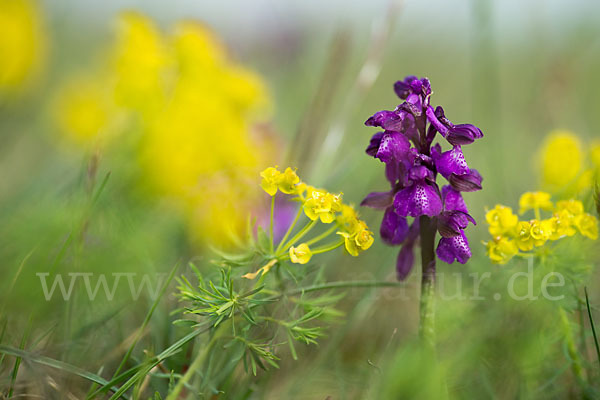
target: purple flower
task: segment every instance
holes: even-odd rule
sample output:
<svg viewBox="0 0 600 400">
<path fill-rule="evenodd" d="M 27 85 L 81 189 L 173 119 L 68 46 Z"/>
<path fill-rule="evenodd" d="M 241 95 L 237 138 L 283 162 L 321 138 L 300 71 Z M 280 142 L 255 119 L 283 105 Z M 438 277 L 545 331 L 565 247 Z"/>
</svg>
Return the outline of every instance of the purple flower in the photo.
<svg viewBox="0 0 600 400">
<path fill-rule="evenodd" d="M 373 157 L 375 157 L 378 151 L 384 132 L 376 132 L 372 137 L 370 141 L 369 145 L 366 150 L 367 154 Z"/>
<path fill-rule="evenodd" d="M 482 188 L 481 184 L 483 179 L 481 175 L 477 172 L 479 171 L 473 169 L 468 174 L 459 175 L 452 173 L 448 179 L 452 187 L 459 191 L 465 192 L 469 192 L 481 190 Z"/>
<path fill-rule="evenodd" d="M 436 250 L 436 254 L 439 259 L 451 265 L 455 260 L 464 265 L 471 256 L 471 252 L 468 241 L 463 231 L 458 235 L 450 238 L 442 237 L 439 242 Z"/>
<path fill-rule="evenodd" d="M 430 104 L 432 91 L 429 79 L 409 76 L 394 84 L 394 91 L 403 102 L 392 111 L 378 111 L 366 121 L 365 125 L 382 128 L 385 132 L 378 132 L 372 137 L 366 152 L 385 163 L 385 173 L 392 189 L 387 192 L 372 192 L 360 204 L 385 211 L 380 230 L 383 241 L 389 244 L 402 246 L 397 259 L 397 278 L 403 280 L 410 272 L 414 262 L 414 247 L 419 236 L 419 217 L 431 220 L 424 228 L 429 233 L 435 228 L 441 236 L 436 252 L 438 258 L 449 263 L 456 261 L 464 263 L 472 256 L 464 231 L 474 220 L 469 214 L 461 192 L 481 190 L 482 177 L 477 170 L 468 167 L 461 146 L 469 144 L 484 136 L 480 129 L 470 124 L 453 124 L 446 116 L 442 106 L 435 107 Z M 453 148 L 443 152 L 440 143 L 434 143 L 438 132 Z M 449 182 L 441 190 L 436 182 L 438 174 Z M 409 228 L 408 216 L 414 218 Z"/>
<path fill-rule="evenodd" d="M 436 114 L 433 108 L 434 107 L 429 106 L 426 111 L 427 119 L 432 126 L 443 136 L 446 137 L 449 127 L 442 122 L 440 120 Z M 442 116 L 443 114 L 443 108 L 442 110 Z M 441 109 L 441 107 L 437 108 Z"/>
<path fill-rule="evenodd" d="M 454 210 L 463 212 L 468 213 L 466 205 L 463 198 L 459 191 L 455 190 L 451 185 L 445 185 L 442 189 L 442 196 L 444 203 L 444 209 L 447 211 L 452 211 Z"/>
<path fill-rule="evenodd" d="M 410 147 L 410 142 L 405 136 L 400 133 L 391 131 L 386 131 L 382 137 L 375 157 L 386 163 L 403 160 L 407 157 Z"/>
<path fill-rule="evenodd" d="M 399 191 L 394 198 L 394 206 L 398 214 L 402 216 L 407 216 L 418 217 L 422 215 L 426 215 L 432 217 L 438 215 L 442 210 L 442 201 L 436 185 L 432 183 L 428 182 L 423 179 L 416 182 L 412 185 Z"/>
<path fill-rule="evenodd" d="M 380 234 L 384 242 L 391 245 L 397 245 L 402 243 L 406 238 L 409 229 L 406 217 L 400 215 L 395 212 L 394 207 L 388 207 L 384 214 L 380 229 Z"/>
<path fill-rule="evenodd" d="M 457 236 L 467 227 L 469 222 L 473 223 L 475 226 L 475 220 L 467 213 L 460 211 L 444 211 L 437 217 L 437 224 L 438 230 L 441 236 L 448 238 Z"/>
<path fill-rule="evenodd" d="M 365 123 L 366 126 L 376 127 L 380 127 L 385 129 L 384 126 L 386 123 L 400 119 L 399 115 L 393 111 L 389 111 L 383 110 L 385 111 L 380 111 L 376 113 L 368 119 Z"/>
<path fill-rule="evenodd" d="M 397 81 L 394 85 L 394 90 L 399 98 L 405 100 L 411 92 L 411 82 L 419 79 L 415 76 L 408 76 L 402 81 Z"/>
<path fill-rule="evenodd" d="M 468 174 L 470 171 L 463 154 L 460 146 L 454 146 L 451 150 L 441 153 L 440 152 L 441 147 L 437 145 L 432 148 L 432 157 L 436 166 L 437 170 L 444 178 L 448 179 L 452 174 L 459 175 Z"/>
<path fill-rule="evenodd" d="M 393 192 L 372 192 L 366 196 L 361 203 L 361 206 L 365 206 L 377 209 L 384 210 L 391 206 L 393 203 Z"/>
<path fill-rule="evenodd" d="M 483 134 L 481 130 L 473 125 L 469 124 L 459 124 L 451 128 L 446 136 L 446 138 L 450 144 L 455 145 L 464 145 L 472 143 L 476 139 L 483 137 Z"/>
<path fill-rule="evenodd" d="M 415 219 L 410 227 L 406 238 L 398 255 L 396 264 L 397 280 L 404 280 L 408 276 L 414 265 L 414 246 L 419 234 L 419 219 Z"/>
</svg>

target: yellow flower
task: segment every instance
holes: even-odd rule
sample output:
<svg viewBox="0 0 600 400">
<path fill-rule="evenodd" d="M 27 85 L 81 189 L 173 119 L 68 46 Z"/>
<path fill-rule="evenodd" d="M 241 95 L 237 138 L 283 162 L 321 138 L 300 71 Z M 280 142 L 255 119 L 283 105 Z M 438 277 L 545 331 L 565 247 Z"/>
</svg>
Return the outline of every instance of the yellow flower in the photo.
<svg viewBox="0 0 600 400">
<path fill-rule="evenodd" d="M 511 208 L 501 205 L 496 205 L 494 209 L 490 210 L 486 213 L 486 220 L 489 225 L 489 231 L 492 236 L 500 236 L 504 234 L 513 230 L 517 224 L 518 220 L 518 216 L 514 215 Z"/>
<path fill-rule="evenodd" d="M 517 246 L 515 242 L 505 237 L 496 237 L 495 239 L 486 243 L 487 250 L 487 254 L 491 261 L 498 264 L 505 264 L 517 254 L 518 254 L 518 250 Z"/>
<path fill-rule="evenodd" d="M 5 93 L 13 94 L 23 89 L 40 70 L 44 62 L 46 50 L 46 36 L 43 27 L 41 11 L 37 1 L 31 0 L 0 0 L 0 98 Z"/>
<path fill-rule="evenodd" d="M 304 264 L 308 263 L 312 256 L 312 253 L 309 247 L 305 242 L 296 247 L 290 247 L 289 252 L 291 262 L 299 264 Z"/>
<path fill-rule="evenodd" d="M 274 196 L 277 192 L 278 184 L 280 180 L 281 172 L 275 167 L 268 167 L 259 174 L 263 178 L 261 182 L 261 186 L 265 192 L 267 192 L 270 196 Z"/>
<path fill-rule="evenodd" d="M 519 204 L 520 209 L 519 213 L 522 214 L 531 209 L 536 210 L 540 210 L 540 209 L 549 211 L 553 209 L 553 205 L 550 200 L 551 196 L 549 193 L 543 192 L 526 192 L 520 197 Z"/>
<path fill-rule="evenodd" d="M 374 241 L 373 234 L 368 228 L 366 224 L 362 221 L 359 222 L 359 227 L 356 232 L 354 240 L 357 248 L 362 251 L 366 250 L 371 247 Z"/>
<path fill-rule="evenodd" d="M 319 218 L 324 223 L 332 223 L 335 219 L 335 213 L 341 211 L 342 207 L 341 199 L 341 195 L 334 195 L 323 190 L 318 189 L 314 189 L 306 196 L 309 196 L 303 206 L 305 214 L 313 221 Z"/>
<path fill-rule="evenodd" d="M 278 183 L 278 187 L 280 191 L 286 194 L 295 194 L 298 190 L 296 185 L 301 181 L 295 171 L 288 166 L 283 173 L 279 175 Z"/>
<path fill-rule="evenodd" d="M 571 132 L 567 131 L 555 131 L 550 133 L 546 139 L 541 151 L 542 165 L 542 178 L 544 185 L 554 189 L 559 189 L 571 183 L 577 176 L 582 169 L 583 159 L 580 142 L 577 136 Z"/>
<path fill-rule="evenodd" d="M 595 241 L 598 237 L 598 222 L 596 218 L 592 215 L 586 213 L 575 217 L 575 224 L 579 230 L 581 234 Z"/>
<path fill-rule="evenodd" d="M 357 231 L 360 223 L 360 221 L 356 212 L 353 207 L 342 203 L 341 211 L 337 218 L 337 222 L 344 230 L 348 232 L 353 233 Z"/>
<path fill-rule="evenodd" d="M 556 211 L 558 212 L 563 211 L 567 211 L 570 215 L 575 216 L 581 215 L 584 211 L 584 207 L 582 201 L 576 200 L 571 199 L 567 200 L 558 201 L 556 205 Z"/>
<path fill-rule="evenodd" d="M 365 222 L 360 220 L 357 220 L 353 231 L 340 231 L 336 234 L 343 236 L 345 247 L 349 254 L 356 257 L 361 252 L 370 248 L 374 241 L 373 234 L 369 229 Z"/>
<path fill-rule="evenodd" d="M 555 212 L 553 218 L 550 219 L 552 223 L 552 233 L 550 239 L 555 240 L 568 236 L 572 236 L 577 232 L 573 225 L 574 223 L 574 216 L 565 209 Z"/>
<path fill-rule="evenodd" d="M 534 240 L 531 235 L 531 223 L 526 221 L 520 221 L 516 227 L 516 237 L 515 241 L 518 248 L 522 251 L 529 251 L 533 249 L 534 245 Z"/>
<path fill-rule="evenodd" d="M 548 239 L 549 240 L 552 235 L 553 230 L 552 227 L 552 221 L 548 220 L 541 220 L 543 221 L 535 220 L 531 220 L 531 231 L 530 233 L 536 247 L 544 245 Z"/>
</svg>

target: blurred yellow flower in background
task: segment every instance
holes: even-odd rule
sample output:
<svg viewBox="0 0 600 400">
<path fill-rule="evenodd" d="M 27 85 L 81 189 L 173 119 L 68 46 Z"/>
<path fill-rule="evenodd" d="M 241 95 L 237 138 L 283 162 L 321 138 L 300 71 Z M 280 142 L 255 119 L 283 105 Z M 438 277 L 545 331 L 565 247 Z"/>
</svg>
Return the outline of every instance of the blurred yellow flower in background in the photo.
<svg viewBox="0 0 600 400">
<path fill-rule="evenodd" d="M 583 150 L 584 146 L 577 135 L 569 131 L 557 130 L 549 133 L 540 149 L 541 173 L 542 186 L 547 190 L 553 193 L 560 193 L 568 197 L 585 191 L 591 188 L 600 175 L 600 143 L 596 142 L 591 145 L 588 154 Z"/>
<path fill-rule="evenodd" d="M 43 27 L 41 11 L 37 2 L 30 0 L 0 0 L 0 98 L 7 94 L 14 94 L 19 92 L 28 85 L 43 65 L 46 53 L 46 40 Z"/>
<path fill-rule="evenodd" d="M 240 233 L 247 221 L 248 212 L 255 208 L 261 195 L 255 186 L 255 177 L 261 166 L 275 161 L 276 145 L 260 126 L 270 115 L 270 99 L 262 78 L 229 59 L 225 48 L 211 31 L 199 23 L 186 20 L 175 25 L 172 35 L 164 35 L 150 18 L 134 12 L 124 12 L 119 17 L 116 41 L 110 49 L 106 71 L 90 74 L 89 82 L 80 80 L 67 83 L 57 98 L 56 117 L 68 139 L 83 145 L 95 143 L 95 135 L 99 133 L 111 140 L 111 135 L 104 135 L 103 128 L 122 125 L 114 123 L 128 116 L 129 126 L 120 128 L 129 136 L 139 132 L 134 149 L 142 176 L 140 181 L 156 195 L 174 200 L 190 223 L 192 237 L 226 246 L 232 235 Z"/>
<path fill-rule="evenodd" d="M 158 29 L 150 19 L 136 12 L 124 12 L 118 17 L 116 42 L 113 47 L 111 61 L 115 79 L 114 88 L 115 102 L 120 106 L 142 112 L 149 112 L 156 111 L 164 102 L 167 88 L 166 75 L 168 74 L 167 67 L 170 61 L 168 50 L 164 39 Z"/>
<path fill-rule="evenodd" d="M 106 131 L 111 118 L 111 101 L 106 87 L 99 80 L 88 77 L 77 77 L 68 82 L 57 95 L 54 106 L 57 122 L 61 130 L 67 135 L 69 140 L 82 145 L 93 142 L 101 133 Z"/>
</svg>

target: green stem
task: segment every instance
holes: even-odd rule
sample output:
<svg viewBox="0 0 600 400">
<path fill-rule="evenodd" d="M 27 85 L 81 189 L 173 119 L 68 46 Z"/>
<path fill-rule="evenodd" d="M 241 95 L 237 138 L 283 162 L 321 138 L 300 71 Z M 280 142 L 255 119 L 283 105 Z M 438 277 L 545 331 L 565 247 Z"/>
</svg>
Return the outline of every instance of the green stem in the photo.
<svg viewBox="0 0 600 400">
<path fill-rule="evenodd" d="M 599 364 L 600 362 L 600 347 L 598 344 L 598 339 L 593 318 L 588 296 L 587 287 L 584 287 L 584 291 L 586 300 L 586 306 L 590 323 L 590 324 L 592 331 L 594 342 L 597 355 L 597 360 Z"/>
<path fill-rule="evenodd" d="M 310 240 L 305 243 L 308 245 L 310 245 L 316 243 L 324 238 L 328 236 L 336 230 L 339 228 L 337 227 L 339 226 L 335 225 L 333 226 L 321 234 Z"/>
<path fill-rule="evenodd" d="M 421 339 L 426 346 L 431 349 L 435 349 L 435 263 L 434 244 L 436 231 L 432 219 L 426 216 L 420 216 L 420 223 L 421 250 L 422 272 L 421 293 L 420 304 L 420 313 L 419 334 Z"/>
<path fill-rule="evenodd" d="M 273 253 L 274 247 L 274 238 L 273 233 L 274 215 L 275 199 L 275 195 L 274 194 L 271 198 L 270 219 L 270 247 L 271 253 Z"/>
<path fill-rule="evenodd" d="M 582 387 L 585 390 L 584 386 L 586 381 L 583 370 L 580 357 L 578 352 L 576 346 L 573 335 L 572 327 L 566 312 L 563 307 L 559 307 L 559 311 L 561 322 L 563 328 L 565 339 L 567 346 L 567 350 L 572 362 L 571 367 L 572 371 L 578 382 Z"/>
<path fill-rule="evenodd" d="M 318 254 L 327 252 L 335 249 L 343 245 L 344 244 L 344 240 L 338 240 L 338 241 L 322 246 L 313 250 L 312 251 L 313 254 Z"/>
<path fill-rule="evenodd" d="M 312 229 L 316 224 L 319 220 L 313 220 L 315 221 L 311 221 L 306 225 L 291 239 L 285 244 L 284 244 L 280 250 L 281 251 L 286 249 L 293 245 Z M 279 253 L 278 251 L 277 256 L 281 256 L 280 251 Z"/>
<path fill-rule="evenodd" d="M 276 254 L 279 253 L 283 245 L 293 230 L 303 210 L 302 207 L 300 207 L 292 223 L 286 232 L 283 238 L 280 242 L 276 250 L 275 251 Z"/>
<path fill-rule="evenodd" d="M 169 394 L 166 398 L 166 400 L 177 400 L 181 391 L 194 375 L 197 371 L 202 365 L 219 335 L 215 334 L 211 339 L 207 345 L 198 355 L 194 361 L 181 379 L 178 380 L 177 384 L 173 390 Z"/>
<path fill-rule="evenodd" d="M 288 292 L 285 294 L 292 295 L 322 290 L 337 289 L 345 288 L 368 287 L 399 287 L 406 284 L 402 282 L 380 281 L 339 281 L 325 284 L 309 286 L 310 287 L 299 288 Z M 283 294 L 276 296 L 277 297 L 281 297 Z"/>
</svg>

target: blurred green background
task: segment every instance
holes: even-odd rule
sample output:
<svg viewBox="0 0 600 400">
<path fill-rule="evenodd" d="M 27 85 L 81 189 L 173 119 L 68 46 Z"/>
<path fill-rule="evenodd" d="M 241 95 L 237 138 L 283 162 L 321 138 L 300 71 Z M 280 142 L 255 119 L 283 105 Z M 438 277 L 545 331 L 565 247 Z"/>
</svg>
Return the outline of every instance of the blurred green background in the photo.
<svg viewBox="0 0 600 400">
<path fill-rule="evenodd" d="M 270 150 L 251 167 L 260 170 L 272 163 L 295 166 L 305 181 L 344 193 L 344 199 L 357 205 L 368 192 L 386 190 L 382 164 L 363 153 L 373 132 L 362 123 L 377 110 L 392 109 L 399 103 L 392 84 L 407 75 L 429 76 L 434 92 L 432 103 L 442 105 L 454 123 L 474 123 L 486 136 L 464 150 L 469 164 L 484 176 L 483 191 L 464 196 L 478 225 L 467 230 L 474 257 L 465 265 L 438 265 L 446 293 L 473 293 L 470 273 L 492 272 L 478 290 L 486 300 L 438 299 L 438 364 L 432 364 L 416 350 L 419 282 L 418 266 L 401 289 L 350 289 L 341 305 L 347 316 L 329 329 L 327 339 L 303 350 L 298 362 L 282 355 L 281 369 L 254 377 L 254 398 L 340 399 L 485 398 L 579 398 L 577 379 L 572 375 L 556 302 L 511 300 L 504 294 L 512 273 L 528 270 L 526 260 L 494 267 L 485 256 L 485 208 L 500 203 L 516 208 L 521 192 L 539 189 L 539 149 L 546 134 L 555 129 L 573 130 L 585 145 L 598 138 L 597 112 L 600 108 L 600 31 L 598 2 L 455 0 L 451 1 L 357 2 L 190 2 L 78 2 L 62 0 L 29 4 L 36 11 L 14 14 L 0 23 L 1 46 L 0 65 L 23 56 L 24 78 L 12 78 L 5 70 L 0 91 L 0 257 L 2 264 L 0 323 L 5 327 L 1 343 L 18 347 L 27 332 L 26 348 L 94 372 L 119 360 L 122 347 L 141 323 L 152 301 L 144 295 L 134 302 L 124 285 L 111 301 L 89 300 L 78 283 L 71 300 L 45 300 L 37 273 L 167 273 L 177 261 L 185 266 L 190 259 L 209 269 L 211 235 L 197 234 L 219 222 L 207 215 L 191 231 L 192 217 L 167 195 L 145 183 L 150 172 L 137 164 L 135 137 L 145 130 L 136 125 L 110 145 L 85 147 L 70 141 L 57 123 L 53 106 L 61 89 L 71 77 L 104 68 L 115 36 L 117 16 L 123 9 L 144 13 L 166 35 L 179 19 L 199 20 L 220 37 L 231 61 L 259 76 L 270 104 L 252 123 L 260 123 L 268 140 L 256 147 Z M 563 306 L 570 311 L 590 382 L 600 379 L 593 343 L 577 295 L 585 284 L 596 304 L 598 247 L 590 242 L 561 244 L 548 264 L 535 270 L 536 292 L 546 271 L 563 271 L 568 278 Z M 358 259 L 340 253 L 320 258 L 330 280 L 394 280 L 396 250 L 378 241 Z M 24 365 L 19 372 L 17 392 L 51 398 L 83 398 L 88 387 L 81 379 L 36 365 Z M 172 325 L 177 299 L 167 294 L 143 337 L 143 348 L 159 352 L 181 335 Z M 232 123 L 227 114 L 215 116 L 209 127 L 194 126 L 199 135 L 217 136 Z M 247 205 L 243 197 L 260 198 L 258 176 L 234 201 L 258 215 L 265 210 Z M 16 15 L 35 23 L 34 36 L 19 43 Z M 362 216 L 376 233 L 382 216 L 377 211 L 361 209 Z M 0 367 L 0 386 L 8 385 L 13 364 L 8 356 Z M 168 157 L 175 159 L 190 146 L 210 146 L 200 141 L 182 141 Z M 11 0 L 0 0 L 0 12 L 7 16 Z M 210 187 L 201 191 L 199 197 L 213 197 Z M 234 153 L 225 165 L 236 167 L 237 157 Z M 441 379 L 447 384 L 447 394 L 438 392 Z M 192 111 L 199 116 L 207 109 L 200 106 Z"/>
</svg>

